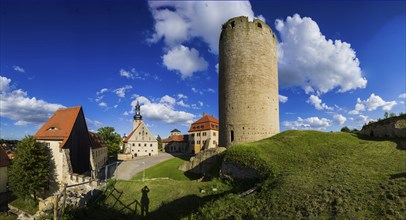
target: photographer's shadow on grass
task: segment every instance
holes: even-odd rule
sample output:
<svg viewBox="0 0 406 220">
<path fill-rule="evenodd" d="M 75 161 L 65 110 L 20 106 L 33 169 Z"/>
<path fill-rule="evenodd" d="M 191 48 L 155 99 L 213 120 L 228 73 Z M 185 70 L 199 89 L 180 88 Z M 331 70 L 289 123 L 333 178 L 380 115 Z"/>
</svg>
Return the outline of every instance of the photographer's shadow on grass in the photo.
<svg viewBox="0 0 406 220">
<path fill-rule="evenodd" d="M 148 193 L 150 192 L 150 188 L 149 190 L 148 186 L 144 186 L 141 190 L 142 194 L 141 201 L 141 216 L 147 216 L 149 213 L 149 206 L 150 200 L 149 202 Z"/>
</svg>

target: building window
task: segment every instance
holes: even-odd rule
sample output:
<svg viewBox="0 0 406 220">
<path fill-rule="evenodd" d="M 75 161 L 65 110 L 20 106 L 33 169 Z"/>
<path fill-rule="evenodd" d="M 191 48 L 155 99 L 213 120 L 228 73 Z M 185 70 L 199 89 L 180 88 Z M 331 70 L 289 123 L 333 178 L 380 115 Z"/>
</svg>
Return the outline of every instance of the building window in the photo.
<svg viewBox="0 0 406 220">
<path fill-rule="evenodd" d="M 234 140 L 234 131 L 232 130 L 231 129 L 230 134 L 231 142 L 235 141 Z"/>
<path fill-rule="evenodd" d="M 152 147 L 152 144 L 150 144 L 150 147 Z"/>
<path fill-rule="evenodd" d="M 206 132 L 203 132 L 203 136 L 206 136 Z"/>
<path fill-rule="evenodd" d="M 140 150 L 137 151 L 140 152 Z"/>
<path fill-rule="evenodd" d="M 147 150 L 144 151 L 147 152 Z"/>
<path fill-rule="evenodd" d="M 216 136 L 216 132 L 213 132 L 213 136 Z"/>
<path fill-rule="evenodd" d="M 133 146 L 135 146 L 134 142 L 132 145 Z"/>
<path fill-rule="evenodd" d="M 200 136 L 200 133 L 197 133 L 197 136 Z"/>
<path fill-rule="evenodd" d="M 147 145 L 145 142 L 144 146 L 146 147 Z"/>
<path fill-rule="evenodd" d="M 140 142 L 139 145 L 140 146 L 141 146 Z"/>
</svg>

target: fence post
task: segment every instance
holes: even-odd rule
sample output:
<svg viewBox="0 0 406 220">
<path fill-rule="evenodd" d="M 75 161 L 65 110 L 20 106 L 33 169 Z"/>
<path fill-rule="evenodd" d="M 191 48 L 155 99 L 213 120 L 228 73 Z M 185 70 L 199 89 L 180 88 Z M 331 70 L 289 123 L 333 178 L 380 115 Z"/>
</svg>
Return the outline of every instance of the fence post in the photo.
<svg viewBox="0 0 406 220">
<path fill-rule="evenodd" d="M 55 195 L 54 200 L 54 220 L 57 220 L 58 218 L 57 219 L 58 215 L 58 195 Z"/>
<path fill-rule="evenodd" d="M 65 204 L 67 196 L 67 191 L 66 193 L 67 185 L 65 182 L 64 187 L 63 193 L 64 193 L 62 206 L 62 210 L 61 215 L 65 214 L 64 213 L 65 208 Z"/>
</svg>

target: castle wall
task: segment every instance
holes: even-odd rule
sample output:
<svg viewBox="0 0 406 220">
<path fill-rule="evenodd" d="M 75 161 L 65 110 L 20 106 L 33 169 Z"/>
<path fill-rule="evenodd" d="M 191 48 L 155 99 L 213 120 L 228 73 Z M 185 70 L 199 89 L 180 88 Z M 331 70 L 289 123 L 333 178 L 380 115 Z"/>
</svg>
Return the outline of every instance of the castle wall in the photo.
<svg viewBox="0 0 406 220">
<path fill-rule="evenodd" d="M 219 146 L 229 146 L 233 144 L 247 143 L 269 137 L 279 132 L 278 78 L 277 63 L 277 40 L 270 27 L 260 20 L 255 18 L 253 22 L 248 21 L 247 17 L 237 17 L 231 19 L 223 25 L 222 32 L 220 37 L 219 54 L 219 99 L 220 129 Z"/>
<path fill-rule="evenodd" d="M 406 138 L 406 115 L 402 115 L 402 116 L 393 117 L 376 122 L 371 123 L 367 125 L 364 125 L 361 131 L 360 132 L 361 134 L 373 137 L 379 137 L 383 138 L 387 137 L 392 138 Z"/>
</svg>

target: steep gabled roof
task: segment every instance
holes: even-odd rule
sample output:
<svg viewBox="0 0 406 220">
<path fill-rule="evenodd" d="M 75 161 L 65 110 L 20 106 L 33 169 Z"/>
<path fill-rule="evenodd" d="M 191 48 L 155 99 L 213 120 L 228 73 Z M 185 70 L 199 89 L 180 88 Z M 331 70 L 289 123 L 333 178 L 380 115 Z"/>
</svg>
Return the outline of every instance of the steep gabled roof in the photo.
<svg viewBox="0 0 406 220">
<path fill-rule="evenodd" d="M 132 136 L 135 132 L 141 125 L 141 123 L 139 124 L 138 125 L 123 141 L 125 143 L 127 143 Z"/>
<path fill-rule="evenodd" d="M 10 165 L 9 157 L 8 156 L 2 148 L 0 146 L 0 167 L 5 167 Z"/>
<path fill-rule="evenodd" d="M 206 114 L 207 113 L 203 113 L 203 117 L 196 121 L 197 122 L 192 123 L 190 127 L 189 132 L 207 130 L 219 130 L 219 122 L 212 114 L 211 116 Z"/>
<path fill-rule="evenodd" d="M 175 128 L 174 130 L 170 131 L 171 133 L 174 132 L 181 132 L 179 130 Z"/>
<path fill-rule="evenodd" d="M 35 139 L 40 140 L 61 140 L 62 142 L 60 146 L 62 148 L 68 139 L 71 133 L 75 123 L 82 109 L 80 105 L 76 107 L 72 107 L 63 109 L 58 109 L 38 131 L 34 136 Z"/>
<path fill-rule="evenodd" d="M 106 146 L 103 139 L 99 134 L 91 132 L 87 132 L 89 133 L 89 136 L 91 144 L 91 148 L 94 149 L 106 147 Z"/>
</svg>

